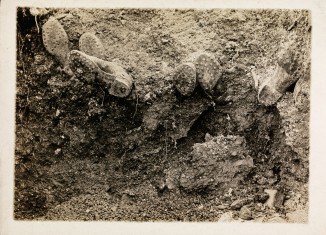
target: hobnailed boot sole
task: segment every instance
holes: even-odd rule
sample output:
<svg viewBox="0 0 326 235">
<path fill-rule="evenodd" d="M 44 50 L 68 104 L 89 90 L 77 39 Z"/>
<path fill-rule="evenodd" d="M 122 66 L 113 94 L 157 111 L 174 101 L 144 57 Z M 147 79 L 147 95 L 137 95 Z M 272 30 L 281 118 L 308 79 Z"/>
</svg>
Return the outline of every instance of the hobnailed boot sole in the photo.
<svg viewBox="0 0 326 235">
<path fill-rule="evenodd" d="M 77 77 L 81 77 L 84 81 L 91 82 L 97 78 L 108 86 L 109 94 L 114 96 L 123 98 L 128 96 L 132 90 L 133 84 L 133 79 L 128 74 L 121 66 L 114 62 L 109 62 L 98 58 L 93 56 L 88 55 L 83 52 L 77 50 L 73 50 L 70 54 L 69 64 L 71 69 Z"/>
<path fill-rule="evenodd" d="M 184 63 L 180 65 L 175 69 L 173 77 L 175 87 L 182 95 L 187 96 L 191 95 L 195 89 L 197 83 L 196 76 L 196 69 L 194 64 L 189 62 L 188 63 Z"/>
<path fill-rule="evenodd" d="M 88 55 L 96 57 L 101 59 L 105 59 L 105 50 L 103 45 L 101 41 L 95 34 L 89 32 L 85 32 L 80 38 L 79 41 L 79 50 L 83 52 Z"/>
<path fill-rule="evenodd" d="M 43 25 L 42 30 L 42 35 L 43 43 L 47 51 L 57 59 L 63 66 L 64 67 L 66 67 L 68 62 L 69 48 L 69 42 L 67 34 L 64 29 L 62 25 L 60 24 L 58 20 L 53 17 L 50 17 L 48 21 Z"/>
</svg>

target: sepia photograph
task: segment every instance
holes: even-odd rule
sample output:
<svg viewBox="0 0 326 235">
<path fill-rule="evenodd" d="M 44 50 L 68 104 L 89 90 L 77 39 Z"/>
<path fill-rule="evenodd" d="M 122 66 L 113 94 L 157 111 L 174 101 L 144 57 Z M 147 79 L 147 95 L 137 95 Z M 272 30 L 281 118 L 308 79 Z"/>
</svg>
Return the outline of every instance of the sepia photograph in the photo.
<svg viewBox="0 0 326 235">
<path fill-rule="evenodd" d="M 25 5 L 15 7 L 15 37 L 14 132 L 12 209 L 13 220 L 17 222 L 91 222 L 175 222 L 185 224 L 256 224 L 281 224 L 306 226 L 310 224 L 311 156 L 311 63 L 313 15 L 310 8 L 204 8 L 187 6 L 163 8 L 151 7 L 56 7 Z"/>
<path fill-rule="evenodd" d="M 15 218 L 33 220 L 115 220 L 138 221 L 210 221 L 307 222 L 309 203 L 308 192 L 309 170 L 309 106 L 311 30 L 310 12 L 306 10 L 247 10 L 145 9 L 17 8 L 17 74 L 16 97 L 15 188 Z"/>
</svg>

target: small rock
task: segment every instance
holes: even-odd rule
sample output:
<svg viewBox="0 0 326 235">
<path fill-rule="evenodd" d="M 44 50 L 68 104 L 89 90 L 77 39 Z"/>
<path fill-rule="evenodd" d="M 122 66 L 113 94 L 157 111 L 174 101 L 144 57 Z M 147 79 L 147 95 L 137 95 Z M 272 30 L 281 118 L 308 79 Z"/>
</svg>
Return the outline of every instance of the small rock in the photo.
<svg viewBox="0 0 326 235">
<path fill-rule="evenodd" d="M 269 198 L 269 194 L 268 194 L 265 192 L 257 194 L 255 196 L 255 201 L 261 203 L 265 203 L 268 199 Z"/>
<path fill-rule="evenodd" d="M 39 75 L 43 75 L 48 74 L 49 70 L 46 66 L 42 65 L 44 66 L 38 66 L 35 71 L 36 74 Z"/>
<path fill-rule="evenodd" d="M 264 177 L 262 177 L 257 180 L 257 184 L 261 185 L 265 185 L 268 184 L 268 180 Z"/>
<path fill-rule="evenodd" d="M 185 222 L 191 221 L 190 220 L 188 216 L 187 216 L 185 216 L 183 220 Z"/>
<path fill-rule="evenodd" d="M 161 191 L 163 191 L 166 187 L 166 186 L 165 182 L 161 181 L 160 181 L 158 185 L 158 189 Z"/>
<path fill-rule="evenodd" d="M 61 112 L 59 111 L 61 110 L 57 109 L 55 115 L 57 118 L 59 116 Z"/>
<path fill-rule="evenodd" d="M 105 190 L 106 192 L 110 192 L 111 191 L 111 187 L 112 186 L 109 185 L 105 186 Z"/>
<path fill-rule="evenodd" d="M 90 211 L 90 209 L 86 209 L 86 211 L 84 212 L 89 213 Z"/>
<path fill-rule="evenodd" d="M 59 182 L 53 179 L 52 178 L 52 182 L 55 186 L 60 187 L 64 186 Z"/>
<path fill-rule="evenodd" d="M 43 63 L 44 63 L 44 56 L 43 56 L 39 54 L 38 54 L 34 56 L 34 64 L 39 65 Z"/>
<path fill-rule="evenodd" d="M 166 180 L 166 185 L 169 190 L 172 190 L 176 187 L 174 181 L 171 177 L 168 177 Z"/>
<path fill-rule="evenodd" d="M 235 151 L 234 150 L 231 154 L 231 156 L 237 156 L 237 152 Z"/>
<path fill-rule="evenodd" d="M 117 206 L 113 206 L 112 208 L 111 206 L 111 210 L 114 212 L 118 211 L 117 210 Z"/>
<path fill-rule="evenodd" d="M 255 206 L 255 210 L 258 211 L 264 211 L 265 209 L 265 205 L 261 203 L 257 203 Z"/>
<path fill-rule="evenodd" d="M 231 188 L 230 187 L 225 195 L 226 196 L 227 196 L 231 197 L 232 195 L 233 189 Z"/>
<path fill-rule="evenodd" d="M 252 213 L 250 209 L 246 206 L 243 206 L 240 211 L 239 216 L 241 219 L 246 220 L 251 220 L 252 218 Z"/>
<path fill-rule="evenodd" d="M 223 210 L 228 208 L 228 205 L 220 204 L 222 205 L 218 205 L 217 208 L 221 210 Z"/>
<path fill-rule="evenodd" d="M 143 101 L 146 102 L 151 101 L 151 98 L 153 94 L 152 92 L 149 92 L 144 96 Z"/>
<path fill-rule="evenodd" d="M 130 198 L 127 194 L 123 194 L 121 198 L 121 202 L 122 204 L 130 202 Z"/>
<path fill-rule="evenodd" d="M 259 89 L 258 96 L 258 100 L 262 103 L 266 105 L 266 106 L 274 104 L 281 98 L 286 91 L 286 89 L 298 80 L 298 76 L 293 76 L 296 69 L 298 62 L 295 58 L 295 52 L 292 44 L 292 47 L 290 41 L 288 44 L 284 45 L 284 47 L 279 51 L 278 56 L 276 69 L 274 74 L 266 79 Z"/>
<path fill-rule="evenodd" d="M 267 171 L 266 170 L 265 175 L 266 177 L 270 178 L 274 177 L 274 172 L 271 170 Z"/>
<path fill-rule="evenodd" d="M 223 213 L 219 219 L 218 222 L 231 222 L 235 221 L 233 218 L 233 213 L 231 212 L 225 212 L 227 213 Z"/>
<path fill-rule="evenodd" d="M 94 215 L 94 220 L 99 220 L 100 218 L 98 213 L 96 211 Z"/>
<path fill-rule="evenodd" d="M 56 149 L 54 153 L 56 154 L 54 155 L 58 155 L 62 153 L 62 149 L 61 148 L 57 148 L 59 149 Z"/>
<path fill-rule="evenodd" d="M 162 44 L 165 44 L 169 42 L 169 40 L 163 37 L 161 40 L 162 40 Z"/>
<path fill-rule="evenodd" d="M 274 208 L 274 207 L 278 209 L 282 207 L 283 205 L 284 199 L 285 197 L 283 193 L 277 190 L 270 189 L 266 189 L 264 190 L 269 196 L 269 197 L 265 204 L 266 205 L 270 208 Z"/>
<path fill-rule="evenodd" d="M 284 202 L 285 195 L 279 191 L 278 190 L 275 196 L 275 198 L 274 207 L 278 209 L 282 207 Z"/>
<path fill-rule="evenodd" d="M 217 188 L 224 191 L 230 190 L 225 196 L 229 197 L 232 196 L 232 188 L 240 184 L 253 166 L 253 160 L 247 153 L 248 150 L 242 146 L 240 147 L 234 143 L 237 136 L 218 136 L 213 138 L 209 141 L 204 143 L 198 143 L 193 146 L 191 165 L 181 174 L 180 181 L 180 186 L 187 191 L 198 191 L 204 189 L 209 189 L 216 190 Z M 239 158 L 235 159 L 230 159 L 231 152 L 236 149 L 238 152 Z M 239 156 L 247 156 L 244 158 Z"/>
<path fill-rule="evenodd" d="M 303 77 L 304 78 L 300 78 L 296 84 L 294 90 L 293 95 L 295 102 L 296 107 L 305 107 L 309 106 L 309 101 L 310 87 L 310 83 L 309 79 L 307 79 Z"/>
<path fill-rule="evenodd" d="M 231 205 L 231 209 L 239 209 L 245 205 L 250 203 L 252 200 L 248 199 L 237 199 L 239 200 L 235 200 Z"/>
<path fill-rule="evenodd" d="M 259 102 L 263 103 L 264 105 L 269 106 L 274 104 L 281 98 L 283 94 L 275 89 L 272 85 L 266 84 L 262 84 L 258 92 L 258 98 Z M 281 77 L 286 77 L 286 73 L 281 73 L 280 71 L 281 75 L 278 76 Z"/>
<path fill-rule="evenodd" d="M 210 141 L 213 137 L 208 133 L 206 133 L 205 136 L 205 142 L 206 142 Z"/>
<path fill-rule="evenodd" d="M 235 144 L 240 145 L 244 142 L 244 141 L 243 137 L 237 137 L 235 143 Z"/>
<path fill-rule="evenodd" d="M 201 210 L 205 207 L 201 204 L 202 205 L 198 206 L 198 210 Z"/>
<path fill-rule="evenodd" d="M 265 189 L 264 192 L 266 192 L 269 196 L 269 197 L 265 204 L 267 206 L 270 208 L 273 208 L 274 206 L 275 200 L 275 196 L 277 192 L 277 190 L 271 189 Z"/>
</svg>

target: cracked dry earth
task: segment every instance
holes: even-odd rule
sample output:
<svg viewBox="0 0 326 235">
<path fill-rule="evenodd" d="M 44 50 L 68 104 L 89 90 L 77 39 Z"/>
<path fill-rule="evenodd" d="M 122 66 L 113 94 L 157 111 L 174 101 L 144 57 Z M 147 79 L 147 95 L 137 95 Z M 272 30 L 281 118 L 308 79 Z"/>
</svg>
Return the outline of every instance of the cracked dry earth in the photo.
<svg viewBox="0 0 326 235">
<path fill-rule="evenodd" d="M 311 24 L 309 11 L 301 10 L 208 10 L 108 9 L 45 9 L 38 11 L 34 9 L 17 8 L 17 54 L 15 196 L 14 215 L 17 220 L 108 220 L 141 221 L 221 221 L 291 222 L 306 223 L 308 216 L 309 145 L 310 45 Z M 80 37 L 85 33 L 93 33 L 102 41 L 104 49 L 100 53 L 102 59 L 118 63 L 133 79 L 133 88 L 129 96 L 121 99 L 110 94 L 101 80 L 86 81 L 80 76 L 70 76 L 65 72 L 61 61 L 46 50 L 43 44 L 42 27 L 50 17 L 56 17 L 69 38 L 68 50 L 78 50 Z M 275 71 L 280 48 L 291 39 L 295 42 L 292 46 L 298 61 L 294 66 L 296 80 L 283 89 L 275 103 L 266 105 L 258 100 L 259 84 L 265 84 Z M 216 85 L 204 88 L 194 82 L 193 70 L 184 70 L 180 78 L 193 78 L 188 89 L 182 90 L 174 81 L 174 71 L 194 52 L 205 51 L 214 57 L 211 63 L 220 65 Z"/>
</svg>

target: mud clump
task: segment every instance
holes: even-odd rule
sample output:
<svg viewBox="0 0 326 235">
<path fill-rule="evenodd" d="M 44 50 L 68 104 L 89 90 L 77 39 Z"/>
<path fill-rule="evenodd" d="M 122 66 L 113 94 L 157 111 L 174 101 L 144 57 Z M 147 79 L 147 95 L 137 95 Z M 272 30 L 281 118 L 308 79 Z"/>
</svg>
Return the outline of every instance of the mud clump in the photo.
<svg viewBox="0 0 326 235">
<path fill-rule="evenodd" d="M 188 133 L 194 124 L 206 110 L 213 106 L 213 103 L 206 97 L 195 94 L 186 99 L 182 100 L 177 99 L 173 94 L 166 95 L 164 99 L 155 101 L 144 113 L 143 118 L 143 130 L 151 135 L 163 128 L 165 136 L 169 138 L 169 140 L 176 141 L 184 137 L 187 137 Z"/>
<path fill-rule="evenodd" d="M 232 187 L 237 187 L 250 171 L 254 167 L 253 160 L 249 155 L 244 138 L 239 136 L 221 136 L 214 137 L 203 143 L 198 143 L 193 146 L 193 150 L 191 154 L 191 163 L 180 178 L 180 186 L 187 191 L 202 191 L 206 192 L 215 191 L 222 193 L 226 190 Z"/>
</svg>

